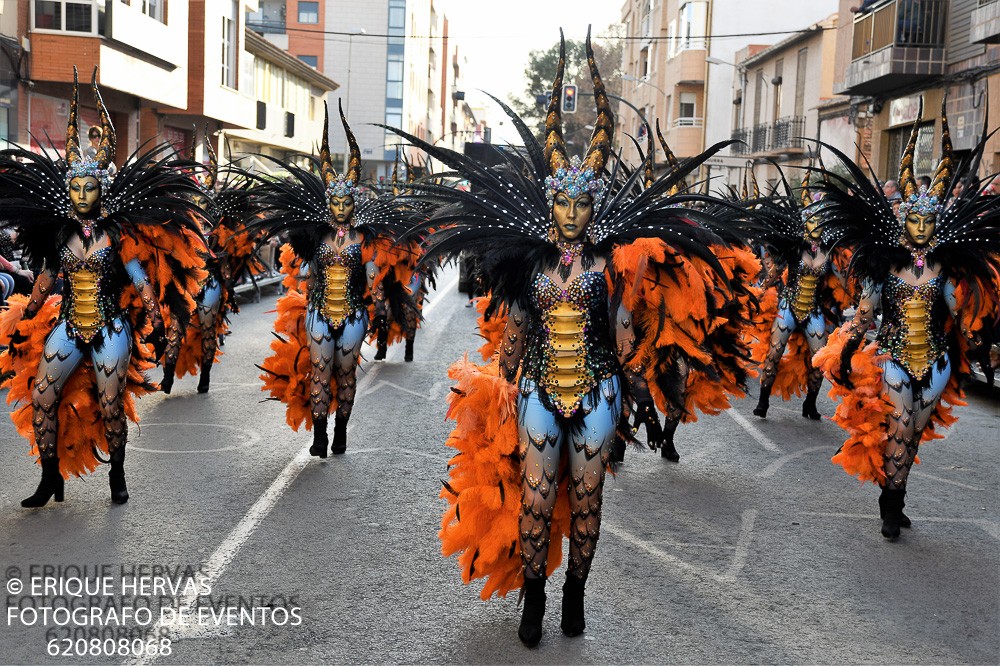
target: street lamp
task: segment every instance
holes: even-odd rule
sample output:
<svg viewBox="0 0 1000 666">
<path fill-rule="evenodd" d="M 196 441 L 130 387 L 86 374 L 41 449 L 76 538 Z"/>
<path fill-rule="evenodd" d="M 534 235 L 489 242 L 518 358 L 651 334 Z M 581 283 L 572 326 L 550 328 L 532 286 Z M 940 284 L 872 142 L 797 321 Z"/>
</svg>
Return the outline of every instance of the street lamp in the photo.
<svg viewBox="0 0 1000 666">
<path fill-rule="evenodd" d="M 367 35 L 366 28 L 356 28 L 349 33 L 349 46 L 347 70 L 346 95 L 347 99 L 347 107 L 346 116 L 350 119 L 351 98 L 350 96 L 353 41 L 353 37 L 357 35 Z M 346 172 L 348 168 L 350 149 L 345 131 L 345 145 L 343 171 Z"/>
</svg>

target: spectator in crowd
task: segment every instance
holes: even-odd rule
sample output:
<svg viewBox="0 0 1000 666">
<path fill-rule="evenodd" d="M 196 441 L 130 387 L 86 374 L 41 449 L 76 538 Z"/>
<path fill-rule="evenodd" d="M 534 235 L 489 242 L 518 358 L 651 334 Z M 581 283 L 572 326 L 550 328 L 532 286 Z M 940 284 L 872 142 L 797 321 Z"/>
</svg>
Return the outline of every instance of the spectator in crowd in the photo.
<svg viewBox="0 0 1000 666">
<path fill-rule="evenodd" d="M 5 230 L 0 230 L 0 304 L 5 304 L 10 295 L 14 293 L 30 294 L 34 279 L 33 272 L 21 268 L 15 258 L 12 233 Z"/>
<path fill-rule="evenodd" d="M 877 5 L 883 2 L 883 0 L 864 0 L 860 6 L 854 6 L 850 8 L 850 12 L 862 15 L 869 12 Z"/>
<path fill-rule="evenodd" d="M 931 177 L 924 175 L 925 176 L 920 176 L 917 180 L 918 187 L 925 187 L 929 189 L 932 181 Z"/>
</svg>

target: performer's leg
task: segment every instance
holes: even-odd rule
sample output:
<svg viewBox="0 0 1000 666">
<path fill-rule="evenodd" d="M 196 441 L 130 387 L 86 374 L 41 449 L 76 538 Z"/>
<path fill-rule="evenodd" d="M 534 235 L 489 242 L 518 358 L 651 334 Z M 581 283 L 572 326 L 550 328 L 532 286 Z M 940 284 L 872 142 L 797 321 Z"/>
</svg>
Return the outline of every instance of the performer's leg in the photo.
<svg viewBox="0 0 1000 666">
<path fill-rule="evenodd" d="M 388 311 L 387 304 L 384 297 L 375 298 L 375 316 L 373 322 L 376 334 L 376 353 L 373 360 L 377 361 L 381 361 L 385 360 L 387 353 L 387 343 L 389 326 L 388 321 Z"/>
<path fill-rule="evenodd" d="M 803 403 L 802 410 L 803 417 L 818 420 L 822 417 L 816 407 L 816 399 L 822 386 L 823 378 L 822 370 L 812 365 L 812 358 L 826 343 L 828 336 L 825 319 L 821 314 L 813 314 L 806 323 L 804 331 L 810 353 L 806 361 L 808 369 L 807 382 L 807 395 Z"/>
<path fill-rule="evenodd" d="M 164 376 L 161 382 L 161 390 L 166 394 L 170 394 L 174 383 L 177 363 L 181 344 L 182 344 L 185 334 L 176 318 L 173 318 L 166 332 L 167 345 L 164 352 L 163 363 Z"/>
<path fill-rule="evenodd" d="M 334 439 L 331 445 L 331 454 L 343 454 L 346 450 L 346 432 L 348 421 L 352 412 L 356 389 L 356 372 L 360 359 L 361 348 L 367 331 L 367 316 L 362 314 L 359 318 L 347 319 L 340 334 L 335 340 L 333 365 L 337 388 L 337 404 Z"/>
<path fill-rule="evenodd" d="M 753 411 L 754 415 L 765 418 L 768 410 L 770 393 L 775 380 L 780 363 L 790 336 L 795 329 L 796 323 L 793 315 L 787 306 L 782 306 L 779 310 L 772 327 L 771 338 L 768 351 L 761 369 L 761 379 L 759 399 L 756 407 Z"/>
<path fill-rule="evenodd" d="M 887 420 L 887 439 L 884 452 L 884 470 L 886 478 L 879 500 L 880 514 L 883 520 L 881 532 L 888 540 L 896 540 L 903 522 L 902 512 L 908 474 L 916 455 L 919 439 L 915 429 L 916 402 L 919 398 L 919 388 L 915 392 L 914 380 L 905 369 L 893 361 L 883 363 L 883 381 L 885 394 L 895 408 Z"/>
<path fill-rule="evenodd" d="M 614 377 L 601 383 L 599 390 L 587 396 L 582 406 L 586 413 L 581 432 L 569 432 L 569 474 L 571 485 L 569 492 L 571 523 L 568 567 L 562 607 L 563 614 L 561 625 L 564 634 L 575 637 L 585 630 L 584 607 L 584 588 L 599 537 L 604 478 L 621 409 L 621 391 L 618 378 Z"/>
<path fill-rule="evenodd" d="M 519 456 L 521 460 L 522 482 L 521 514 L 519 527 L 521 556 L 524 569 L 524 607 L 518 635 L 527 646 L 536 646 L 541 637 L 546 597 L 544 593 L 552 516 L 555 504 L 562 432 L 555 415 L 543 405 L 534 382 L 522 379 L 518 410 Z"/>
<path fill-rule="evenodd" d="M 413 296 L 415 307 L 407 307 L 405 314 L 405 340 L 404 362 L 413 362 L 414 342 L 419 318 L 422 307 L 424 295 L 424 291 L 422 287 L 422 277 L 419 272 L 415 272 L 407 288 Z"/>
<path fill-rule="evenodd" d="M 197 389 L 198 393 L 207 393 L 210 386 L 210 375 L 218 343 L 216 324 L 221 306 L 222 288 L 221 284 L 213 279 L 205 286 L 198 303 L 196 310 L 202 338 L 202 351 L 200 379 Z"/>
<path fill-rule="evenodd" d="M 679 395 L 681 400 L 681 404 L 671 404 L 665 418 L 663 433 L 664 437 L 663 444 L 660 449 L 661 457 L 672 462 L 679 462 L 679 454 L 676 449 L 674 439 L 675 432 L 684 414 L 684 402 L 688 377 L 690 373 L 690 367 L 687 359 L 683 354 L 677 353 L 675 361 L 676 380 L 680 385 Z"/>
<path fill-rule="evenodd" d="M 54 494 L 56 502 L 63 501 L 63 478 L 60 473 L 57 447 L 58 421 L 57 417 L 60 396 L 65 383 L 82 360 L 83 354 L 76 345 L 76 340 L 69 336 L 65 322 L 58 322 L 46 340 L 32 392 L 33 426 L 35 440 L 42 466 L 42 479 L 34 494 L 21 502 L 22 507 L 31 508 L 44 506 Z"/>
<path fill-rule="evenodd" d="M 132 335 L 128 324 L 116 319 L 106 328 L 103 341 L 91 348 L 91 358 L 94 368 L 101 414 L 104 421 L 111 465 L 109 480 L 112 501 L 119 504 L 127 502 L 129 497 L 125 479 L 124 462 L 128 429 L 124 406 L 127 374 L 131 356 Z"/>
<path fill-rule="evenodd" d="M 306 314 L 306 329 L 309 336 L 309 348 L 311 368 L 310 385 L 310 397 L 313 421 L 314 439 L 309 454 L 323 458 L 327 456 L 328 439 L 327 434 L 327 421 L 332 399 L 331 381 L 333 372 L 334 340 L 333 330 L 317 310 L 309 309 Z"/>
</svg>

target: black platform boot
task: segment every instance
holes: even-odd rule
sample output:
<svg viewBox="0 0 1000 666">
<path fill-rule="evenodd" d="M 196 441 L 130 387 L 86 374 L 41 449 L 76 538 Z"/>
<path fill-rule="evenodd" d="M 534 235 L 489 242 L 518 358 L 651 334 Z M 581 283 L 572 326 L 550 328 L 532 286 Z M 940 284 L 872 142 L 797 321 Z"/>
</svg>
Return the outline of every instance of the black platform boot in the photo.
<svg viewBox="0 0 1000 666">
<path fill-rule="evenodd" d="M 384 361 L 386 357 L 387 353 L 388 326 L 385 324 L 380 324 L 377 329 L 377 350 L 373 360 L 378 361 Z"/>
<path fill-rule="evenodd" d="M 53 496 L 56 502 L 62 502 L 64 498 L 64 480 L 59 470 L 59 459 L 54 457 L 41 460 L 42 475 L 41 480 L 34 494 L 20 502 L 23 508 L 36 508 L 44 506 Z"/>
<path fill-rule="evenodd" d="M 561 629 L 566 636 L 575 637 L 581 635 L 585 629 L 584 604 L 584 591 L 586 582 L 586 578 L 579 578 L 567 572 L 566 581 L 563 587 L 562 610 Z"/>
<path fill-rule="evenodd" d="M 129 494 L 127 489 L 124 468 L 124 449 L 112 455 L 110 463 L 109 482 L 112 503 L 123 504 L 129 501 Z"/>
<path fill-rule="evenodd" d="M 210 361 L 203 363 L 201 367 L 201 372 L 198 386 L 196 391 L 200 394 L 208 393 L 210 385 L 210 374 L 214 360 L 210 360 Z"/>
<path fill-rule="evenodd" d="M 310 455 L 321 458 L 327 458 L 328 437 L 327 432 L 327 416 L 320 418 L 314 418 L 313 425 L 313 443 L 309 450 Z"/>
<path fill-rule="evenodd" d="M 890 541 L 894 541 L 900 536 L 900 528 L 903 524 L 903 513 L 905 489 L 890 489 L 884 486 L 879 498 L 880 515 L 882 519 L 881 534 Z M 909 525 L 909 519 L 905 520 Z"/>
<path fill-rule="evenodd" d="M 330 452 L 335 455 L 345 454 L 347 446 L 346 437 L 347 424 L 350 416 L 343 416 L 338 413 L 335 420 L 335 427 L 334 436 Z"/>
<path fill-rule="evenodd" d="M 819 420 L 822 418 L 816 407 L 816 400 L 820 389 L 815 390 L 809 390 L 802 404 L 802 416 L 814 420 Z"/>
<path fill-rule="evenodd" d="M 175 377 L 176 366 L 176 362 L 171 363 L 166 363 L 163 365 L 164 375 L 160 385 L 163 393 L 170 394 L 171 392 Z"/>
<path fill-rule="evenodd" d="M 522 617 L 518 631 L 518 635 L 523 644 L 528 647 L 535 647 L 540 641 L 542 634 L 542 622 L 545 610 L 546 595 L 545 591 L 546 577 L 539 578 L 525 578 L 523 588 L 524 592 Z"/>
<path fill-rule="evenodd" d="M 766 387 L 762 385 L 760 388 L 760 393 L 757 405 L 753 410 L 753 414 L 761 418 L 766 418 L 767 412 L 769 408 L 769 399 L 771 390 L 771 386 Z"/>
<path fill-rule="evenodd" d="M 672 462 L 679 462 L 679 454 L 675 448 L 674 439 L 674 435 L 680 421 L 668 419 L 665 420 L 663 432 L 664 438 L 660 451 L 661 457 Z"/>
<path fill-rule="evenodd" d="M 412 362 L 414 353 L 414 339 L 407 339 L 405 343 L 404 362 Z"/>
</svg>

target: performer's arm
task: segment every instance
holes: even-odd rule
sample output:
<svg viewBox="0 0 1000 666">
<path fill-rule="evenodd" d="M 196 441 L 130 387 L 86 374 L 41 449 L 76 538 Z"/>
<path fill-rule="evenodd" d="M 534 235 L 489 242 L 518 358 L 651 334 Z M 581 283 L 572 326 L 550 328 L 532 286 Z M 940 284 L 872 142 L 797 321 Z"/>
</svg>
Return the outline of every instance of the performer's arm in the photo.
<svg viewBox="0 0 1000 666">
<path fill-rule="evenodd" d="M 874 319 L 875 311 L 879 304 L 881 296 L 881 284 L 877 285 L 870 281 L 866 281 L 863 286 L 863 291 L 854 316 L 848 327 L 848 338 L 841 353 L 840 375 L 838 379 L 839 383 L 849 388 L 853 387 L 850 377 L 851 371 L 851 360 L 853 356 L 860 347 Z"/>
<path fill-rule="evenodd" d="M 501 375 L 509 382 L 513 382 L 516 377 L 524 350 L 525 340 L 527 333 L 527 314 L 515 303 L 509 310 L 499 350 L 499 364 Z"/>
<path fill-rule="evenodd" d="M 34 283 L 30 299 L 24 313 L 24 319 L 30 319 L 35 316 L 51 293 L 53 287 L 56 281 L 57 276 L 55 271 L 45 267 L 38 275 Z"/>
</svg>

